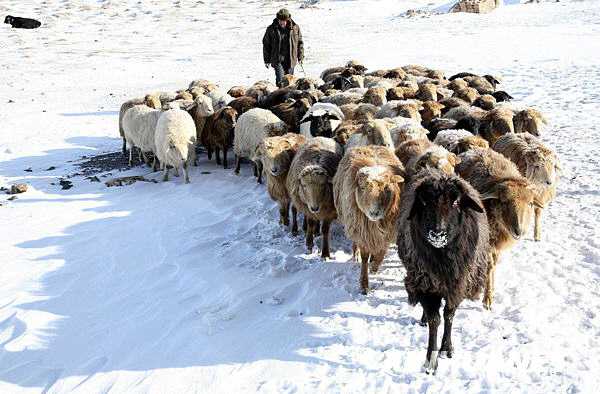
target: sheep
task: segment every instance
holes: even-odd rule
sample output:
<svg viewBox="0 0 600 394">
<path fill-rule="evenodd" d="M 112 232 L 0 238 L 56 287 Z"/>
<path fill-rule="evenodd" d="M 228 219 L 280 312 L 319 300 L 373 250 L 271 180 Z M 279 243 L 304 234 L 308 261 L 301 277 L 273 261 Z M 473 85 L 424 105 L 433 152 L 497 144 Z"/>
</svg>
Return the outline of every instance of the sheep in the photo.
<svg viewBox="0 0 600 394">
<path fill-rule="evenodd" d="M 512 110 L 502 107 L 498 107 L 488 112 L 482 119 L 482 122 L 479 128 L 478 133 L 480 136 L 488 141 L 490 145 L 493 145 L 498 138 L 508 133 L 514 133 L 514 127 L 513 120 L 514 114 Z"/>
<path fill-rule="evenodd" d="M 344 146 L 347 144 L 351 136 L 360 131 L 364 124 L 364 123 L 352 120 L 345 120 L 336 128 L 334 134 L 332 138 L 339 143 Z"/>
<path fill-rule="evenodd" d="M 374 88 L 369 88 L 363 97 L 363 102 L 377 106 L 382 106 L 387 102 L 386 95 L 386 89 L 382 87 L 372 87 Z"/>
<path fill-rule="evenodd" d="M 396 222 L 398 217 L 400 197 L 404 181 L 404 170 L 401 163 L 391 150 L 378 146 L 361 146 L 348 151 L 339 163 L 338 169 L 333 179 L 333 192 L 335 208 L 337 212 L 339 221 L 343 224 L 346 235 L 360 251 L 361 268 L 360 285 L 362 293 L 366 294 L 369 287 L 368 270 L 371 259 L 371 272 L 376 274 L 390 243 L 396 239 Z"/>
<path fill-rule="evenodd" d="M 248 96 L 242 96 L 232 100 L 229 104 L 230 107 L 234 108 L 239 116 L 249 110 L 258 106 L 257 100 L 255 98 Z"/>
<path fill-rule="evenodd" d="M 127 144 L 123 128 L 123 118 L 126 112 L 130 109 L 136 105 L 140 105 L 144 104 L 151 108 L 157 109 L 161 109 L 161 104 L 159 99 L 154 95 L 147 95 L 143 98 L 137 98 L 131 99 L 123 103 L 120 108 L 119 117 L 119 133 L 123 141 L 122 149 L 122 153 L 125 155 L 126 154 Z"/>
<path fill-rule="evenodd" d="M 507 93 L 508 92 L 502 91 L 495 91 L 495 92 L 491 94 L 496 100 L 498 102 L 507 102 L 513 99 L 514 98 Z"/>
<path fill-rule="evenodd" d="M 404 166 L 406 170 L 407 177 L 411 178 L 424 169 L 430 169 L 434 168 L 448 174 L 453 174 L 455 166 L 461 161 L 458 157 L 444 148 L 433 143 L 426 139 L 412 140 L 404 142 L 397 147 L 395 153 Z"/>
<path fill-rule="evenodd" d="M 451 98 L 454 93 L 454 91 L 445 87 L 439 86 L 436 88 L 437 96 L 438 101 L 442 101 L 440 100 Z"/>
<path fill-rule="evenodd" d="M 493 79 L 493 77 L 489 76 L 494 83 L 490 82 L 487 78 L 478 76 L 468 76 L 463 79 L 469 84 L 469 87 L 474 88 L 480 94 L 490 94 L 494 92 L 496 84 L 499 83 L 497 80 Z"/>
<path fill-rule="evenodd" d="M 476 148 L 489 149 L 489 143 L 484 139 L 479 136 L 473 135 L 472 136 L 468 136 L 460 138 L 450 151 L 455 154 L 459 155 L 472 149 Z"/>
<path fill-rule="evenodd" d="M 260 144 L 259 148 L 266 175 L 267 190 L 271 198 L 279 204 L 280 220 L 280 225 L 289 226 L 289 213 L 291 201 L 289 194 L 286 187 L 286 180 L 291 163 L 300 146 L 304 144 L 306 140 L 304 136 L 292 133 L 289 133 L 282 136 L 269 137 L 264 139 Z M 292 235 L 298 235 L 297 215 L 297 209 L 292 205 Z"/>
<path fill-rule="evenodd" d="M 214 89 L 214 90 L 207 92 L 206 95 L 211 98 L 214 110 L 217 111 L 227 106 L 234 98 L 218 89 Z"/>
<path fill-rule="evenodd" d="M 475 100 L 473 104 L 474 106 L 479 107 L 483 109 L 488 111 L 493 109 L 496 105 L 496 100 L 493 95 L 485 94 Z"/>
<path fill-rule="evenodd" d="M 246 92 L 246 96 L 252 97 L 258 101 L 260 101 L 262 97 L 267 95 L 278 89 L 272 82 L 262 80 L 264 81 L 259 81 L 255 83 L 249 88 L 248 88 Z"/>
<path fill-rule="evenodd" d="M 399 83 L 399 80 L 372 76 L 364 76 L 364 84 L 365 88 L 382 88 L 386 90 L 386 91 L 393 88 L 397 87 Z"/>
<path fill-rule="evenodd" d="M 457 308 L 464 299 L 477 300 L 485 283 L 488 264 L 490 234 L 482 202 L 477 191 L 460 177 L 431 170 L 412 180 L 402 193 L 400 205 L 400 217 L 397 223 L 398 233 L 397 239 L 398 255 L 406 271 L 404 283 L 408 296 L 408 302 L 412 305 L 420 304 L 423 308 L 423 316 L 421 321 L 429 325 L 428 345 L 424 367 L 427 374 L 434 373 L 437 367 L 438 350 L 437 333 L 440 322 L 439 310 L 443 298 L 445 302 L 443 314 L 444 320 L 444 330 L 439 352 L 444 352 L 447 358 L 451 358 L 454 352 L 451 337 L 453 319 Z"/>
<path fill-rule="evenodd" d="M 455 91 L 453 97 L 455 97 L 463 100 L 470 104 L 474 104 L 472 103 L 480 96 L 476 89 L 469 87 L 465 88 L 459 89 Z"/>
<path fill-rule="evenodd" d="M 456 78 L 456 79 L 450 81 L 446 86 L 449 90 L 455 91 L 467 88 L 469 85 L 464 79 L 460 78 Z"/>
<path fill-rule="evenodd" d="M 419 99 L 425 101 L 434 101 L 434 102 L 438 100 L 437 96 L 437 86 L 431 83 L 423 83 L 419 85 L 419 89 L 416 96 Z"/>
<path fill-rule="evenodd" d="M 465 130 L 450 129 L 439 131 L 433 142 L 438 145 L 442 146 L 450 151 L 452 151 L 460 139 L 464 137 L 469 137 L 474 135 L 470 132 Z"/>
<path fill-rule="evenodd" d="M 234 173 L 238 175 L 240 170 L 241 158 L 254 159 L 256 150 L 260 143 L 267 137 L 284 135 L 287 131 L 287 125 L 270 111 L 259 108 L 254 108 L 241 115 L 238 119 L 234 129 L 234 150 L 236 161 Z M 262 169 L 259 161 L 253 160 L 254 164 L 254 170 L 258 183 L 262 183 Z"/>
<path fill-rule="evenodd" d="M 191 116 L 185 111 L 178 109 L 172 109 L 162 113 L 158 120 L 154 137 L 154 142 L 156 149 L 156 154 L 164 171 L 163 181 L 168 181 L 169 166 L 174 167 L 177 177 L 179 165 L 183 167 L 185 183 L 190 183 L 188 168 L 190 162 L 193 156 L 193 151 L 196 140 L 196 130 L 194 122 Z"/>
<path fill-rule="evenodd" d="M 280 87 L 286 87 L 295 86 L 295 84 L 298 78 L 295 76 L 291 74 L 288 74 L 284 75 L 280 83 Z"/>
<path fill-rule="evenodd" d="M 306 245 L 309 253 L 313 250 L 314 242 L 314 235 L 320 221 L 322 221 L 322 247 L 321 257 L 325 259 L 330 257 L 329 242 L 329 234 L 330 224 L 337 216 L 333 200 L 332 185 L 332 179 L 335 174 L 338 164 L 342 157 L 342 147 L 332 139 L 323 137 L 315 137 L 308 140 L 299 150 L 292 161 L 286 182 L 286 186 L 293 205 L 299 212 L 303 213 L 307 221 Z"/>
<path fill-rule="evenodd" d="M 492 147 L 496 151 L 502 154 L 512 161 L 516 164 L 521 174 L 527 178 L 534 186 L 535 199 L 537 203 L 545 208 L 556 195 L 556 189 L 560 165 L 555 153 L 541 142 L 538 138 L 528 133 L 517 133 L 515 134 L 507 134 L 499 138 Z M 534 209 L 534 241 L 541 241 L 541 220 L 542 208 L 536 206 Z"/>
<path fill-rule="evenodd" d="M 451 97 L 449 98 L 440 100 L 439 102 L 445 106 L 445 108 L 446 112 L 453 108 L 461 106 L 465 106 L 467 107 L 471 105 L 466 101 L 462 99 L 455 97 Z"/>
<path fill-rule="evenodd" d="M 196 130 L 196 142 L 200 144 L 206 145 L 206 139 L 204 133 L 203 135 L 204 128 L 208 118 L 214 114 L 214 109 L 212 105 L 212 100 L 208 97 L 204 95 L 199 95 L 194 100 L 192 105 L 181 108 L 186 110 L 191 116 L 194 122 Z M 196 153 L 194 149 L 194 154 L 193 161 L 194 165 L 197 165 Z M 209 155 L 209 159 L 211 159 L 210 154 Z"/>
<path fill-rule="evenodd" d="M 544 124 L 547 124 L 547 121 L 543 115 L 538 111 L 532 108 L 528 108 L 523 110 L 516 112 L 514 118 L 513 117 L 514 132 L 517 133 L 527 132 L 535 136 L 539 136 Z"/>
<path fill-rule="evenodd" d="M 376 119 L 362 125 L 359 130 L 350 136 L 346 143 L 346 151 L 352 148 L 360 146 L 373 145 L 381 146 L 392 149 L 395 147 L 389 130 L 385 121 L 380 119 Z"/>
<path fill-rule="evenodd" d="M 162 111 L 142 104 L 143 105 L 136 105 L 125 112 L 122 123 L 124 133 L 124 137 L 129 148 L 129 165 L 132 166 L 132 159 L 133 147 L 139 147 L 141 155 L 146 163 L 149 164 L 144 152 L 155 152 L 154 138 L 156 125 Z M 152 167 L 156 168 L 157 164 L 155 155 L 155 160 Z"/>
<path fill-rule="evenodd" d="M 491 249 L 483 304 L 485 308 L 490 309 L 493 301 L 495 270 L 501 252 L 510 247 L 523 236 L 530 223 L 532 206 L 543 207 L 534 200 L 533 186 L 520 173 L 515 164 L 501 154 L 489 149 L 480 149 L 476 148 L 459 155 L 461 161 L 456 167 L 456 172 L 473 186 L 480 193 L 487 215 L 490 231 Z"/>
<path fill-rule="evenodd" d="M 391 118 L 399 116 L 412 119 L 421 122 L 421 117 L 419 111 L 421 108 L 421 103 L 417 101 L 390 101 L 383 105 L 377 113 L 375 117 L 380 119 L 383 118 Z"/>
<path fill-rule="evenodd" d="M 339 106 L 346 104 L 356 103 L 357 104 L 362 102 L 364 94 L 357 93 L 351 92 L 340 92 L 330 96 L 325 96 L 321 98 L 321 101 L 325 103 L 330 103 Z"/>
<path fill-rule="evenodd" d="M 217 85 L 210 81 L 203 79 L 199 79 L 191 82 L 188 87 L 188 91 L 190 91 L 194 88 L 198 87 L 204 90 L 203 94 L 205 94 L 213 90 L 217 89 Z"/>
<path fill-rule="evenodd" d="M 227 94 L 234 98 L 237 98 L 242 97 L 246 95 L 246 88 L 242 86 L 233 86 L 228 90 Z"/>
<path fill-rule="evenodd" d="M 422 109 L 419 111 L 420 113 L 423 125 L 425 126 L 430 123 L 433 119 L 441 117 L 442 111 L 445 107 L 444 105 L 438 102 L 434 101 L 425 101 L 422 105 Z"/>
<path fill-rule="evenodd" d="M 376 106 L 371 104 L 365 103 L 359 104 L 347 104 L 340 106 L 340 109 L 344 115 L 344 120 L 350 120 L 362 122 L 374 119 L 376 112 L 380 109 Z"/>
<path fill-rule="evenodd" d="M 300 121 L 300 133 L 306 137 L 309 138 L 320 136 L 332 138 L 335 130 L 341 123 L 344 119 L 344 114 L 338 106 L 328 103 L 315 103 L 306 113 Z"/>
<path fill-rule="evenodd" d="M 311 106 L 310 100 L 304 98 L 288 103 L 283 103 L 272 107 L 271 111 L 288 125 L 289 131 L 293 133 L 298 133 L 299 129 L 299 125 L 301 120 L 304 116 Z"/>
<path fill-rule="evenodd" d="M 227 152 L 232 145 L 237 116 L 237 111 L 231 107 L 227 106 L 217 111 L 210 117 L 206 123 L 204 132 L 205 138 L 204 142 L 210 157 L 214 148 L 215 152 L 215 156 L 217 165 L 221 165 L 220 154 L 221 149 L 223 153 L 223 168 L 228 169 Z"/>
<path fill-rule="evenodd" d="M 390 127 L 390 134 L 395 147 L 406 141 L 416 139 L 428 139 L 428 130 L 422 127 L 419 123 L 406 118 L 396 117 L 397 118 L 385 119 L 393 124 Z"/>
<path fill-rule="evenodd" d="M 313 90 L 317 89 L 325 83 L 322 79 L 318 78 L 304 77 L 302 77 L 297 79 L 295 83 L 295 88 L 301 90 L 306 91 Z"/>
</svg>

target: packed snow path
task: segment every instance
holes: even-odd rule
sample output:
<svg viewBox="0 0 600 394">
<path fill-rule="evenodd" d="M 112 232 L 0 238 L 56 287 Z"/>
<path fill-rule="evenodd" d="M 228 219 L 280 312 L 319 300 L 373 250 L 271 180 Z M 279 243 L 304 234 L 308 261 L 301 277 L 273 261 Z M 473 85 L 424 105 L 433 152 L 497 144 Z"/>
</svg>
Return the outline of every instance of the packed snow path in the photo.
<svg viewBox="0 0 600 394">
<path fill-rule="evenodd" d="M 600 103 L 600 2 L 590 1 L 507 6 L 487 15 L 458 14 L 408 19 L 400 16 L 409 8 L 425 7 L 429 1 L 321 1 L 317 8 L 299 9 L 296 3 L 219 1 L 12 1 L 0 3 L 0 13 L 36 17 L 45 24 L 32 32 L 0 26 L 0 186 L 25 181 L 31 190 L 11 202 L 0 196 L 0 262 L 0 393 L 39 392 L 387 392 L 596 392 L 600 381 L 600 187 L 597 113 Z M 469 71 L 501 75 L 504 88 L 520 103 L 537 107 L 547 115 L 550 125 L 542 138 L 557 150 L 564 168 L 557 198 L 545 212 L 542 242 L 533 243 L 531 235 L 503 257 L 497 271 L 495 304 L 491 313 L 482 309 L 480 302 L 464 302 L 454 322 L 455 358 L 441 361 L 435 377 L 422 373 L 428 331 L 416 323 L 422 310 L 408 306 L 401 264 L 391 248 L 380 274 L 371 279 L 374 290 L 365 298 L 358 290 L 359 266 L 351 262 L 350 247 L 338 225 L 334 227 L 332 241 L 333 261 L 322 263 L 317 253 L 305 256 L 302 238 L 292 238 L 277 223 L 277 209 L 245 165 L 240 178 L 204 160 L 191 172 L 192 185 L 184 185 L 179 177 L 165 183 L 142 183 L 110 189 L 81 177 L 70 178 L 75 187 L 62 191 L 57 178 L 76 172 L 72 160 L 121 149 L 116 127 L 120 102 L 151 90 L 184 88 L 194 78 L 208 78 L 226 87 L 274 76 L 262 66 L 260 38 L 276 9 L 287 3 L 306 38 L 306 72 L 316 76 L 322 69 L 356 57 L 372 69 L 415 63 L 454 72 Z M 149 173 L 139 167 L 120 175 Z"/>
</svg>

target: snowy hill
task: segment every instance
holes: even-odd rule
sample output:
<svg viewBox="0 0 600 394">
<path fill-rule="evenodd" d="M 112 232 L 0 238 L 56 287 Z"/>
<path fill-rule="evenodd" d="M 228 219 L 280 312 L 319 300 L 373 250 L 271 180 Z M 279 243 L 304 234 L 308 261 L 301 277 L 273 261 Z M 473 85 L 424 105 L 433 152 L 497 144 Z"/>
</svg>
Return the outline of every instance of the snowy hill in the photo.
<svg viewBox="0 0 600 394">
<path fill-rule="evenodd" d="M 0 262 L 0 393 L 202 392 L 219 393 L 244 392 L 596 392 L 600 379 L 600 190 L 597 110 L 600 104 L 600 1 L 506 5 L 487 15 L 451 14 L 419 18 L 402 18 L 406 9 L 438 8 L 448 1 L 325 1 L 301 10 L 300 2 L 266 1 L 26 1 L 1 2 L 0 13 L 35 17 L 43 22 L 42 28 L 29 31 L 0 27 L 0 187 L 24 181 L 31 189 L 12 202 L 0 195 Z M 403 283 L 404 271 L 392 247 L 368 297 L 361 295 L 358 286 L 359 266 L 351 261 L 351 248 L 339 225 L 333 226 L 332 261 L 322 262 L 317 253 L 305 255 L 302 238 L 293 238 L 277 224 L 277 208 L 244 165 L 240 178 L 204 159 L 191 173 L 192 183 L 185 186 L 180 179 L 110 189 L 83 176 L 70 177 L 73 187 L 63 191 L 58 180 L 81 171 L 82 158 L 120 150 L 117 121 L 122 101 L 148 91 L 183 89 L 192 79 L 207 78 L 225 87 L 273 77 L 262 65 L 260 39 L 276 10 L 285 4 L 304 31 L 307 57 L 304 68 L 309 76 L 354 57 L 373 69 L 416 63 L 454 72 L 469 71 L 501 75 L 502 85 L 519 103 L 542 109 L 550 123 L 542 139 L 556 150 L 564 166 L 558 196 L 544 215 L 543 242 L 533 243 L 532 234 L 503 256 L 497 271 L 495 309 L 486 312 L 479 302 L 464 302 L 455 317 L 455 358 L 441 361 L 435 377 L 421 372 L 428 332 L 416 322 L 422 310 L 408 306 Z M 143 174 L 160 180 L 146 168 L 139 167 L 107 176 Z"/>
</svg>

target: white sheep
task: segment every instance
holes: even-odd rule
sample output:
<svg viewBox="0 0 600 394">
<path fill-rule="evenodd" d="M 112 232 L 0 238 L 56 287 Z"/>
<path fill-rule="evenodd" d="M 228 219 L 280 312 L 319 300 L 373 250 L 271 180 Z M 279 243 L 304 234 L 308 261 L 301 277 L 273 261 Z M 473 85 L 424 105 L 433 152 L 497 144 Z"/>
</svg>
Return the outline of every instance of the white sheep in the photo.
<svg viewBox="0 0 600 394">
<path fill-rule="evenodd" d="M 126 111 L 123 117 L 123 125 L 124 137 L 129 148 L 129 165 L 132 166 L 132 157 L 133 147 L 138 147 L 140 150 L 145 162 L 147 162 L 144 152 L 155 152 L 154 136 L 157 123 L 162 111 L 158 109 L 151 108 L 146 105 L 136 105 Z M 157 164 L 155 159 L 153 166 L 155 169 Z"/>
<path fill-rule="evenodd" d="M 467 130 L 457 129 L 450 129 L 448 130 L 443 130 L 439 131 L 436 137 L 433 142 L 438 145 L 443 147 L 450 151 L 453 151 L 456 145 L 461 139 L 465 137 L 470 137 L 474 135 Z"/>
<path fill-rule="evenodd" d="M 205 94 L 212 100 L 212 104 L 214 111 L 218 111 L 228 105 L 234 98 L 219 89 L 215 89 Z"/>
<path fill-rule="evenodd" d="M 185 111 L 178 109 L 171 109 L 162 113 L 157 123 L 154 142 L 156 147 L 156 155 L 160 161 L 161 167 L 164 171 L 163 181 L 168 181 L 169 166 L 174 167 L 177 177 L 179 173 L 178 168 L 182 165 L 186 184 L 190 182 L 189 178 L 188 167 L 190 162 L 193 158 L 194 147 L 196 142 L 196 128 L 192 117 Z"/>
<path fill-rule="evenodd" d="M 239 174 L 241 158 L 247 158 L 253 160 L 255 165 L 255 175 L 260 183 L 262 181 L 261 172 L 261 168 L 259 160 L 256 156 L 256 150 L 264 139 L 268 137 L 281 136 L 287 132 L 288 126 L 280 119 L 269 110 L 258 108 L 253 108 L 244 113 L 238 118 L 234 131 L 234 139 L 233 143 L 234 153 L 236 157 L 235 174 Z"/>
</svg>

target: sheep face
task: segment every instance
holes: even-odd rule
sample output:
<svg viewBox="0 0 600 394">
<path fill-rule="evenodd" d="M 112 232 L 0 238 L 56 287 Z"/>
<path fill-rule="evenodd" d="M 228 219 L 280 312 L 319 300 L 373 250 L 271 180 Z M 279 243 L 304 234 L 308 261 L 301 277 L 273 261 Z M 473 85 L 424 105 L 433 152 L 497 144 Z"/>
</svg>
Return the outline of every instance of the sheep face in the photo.
<svg viewBox="0 0 600 394">
<path fill-rule="evenodd" d="M 388 168 L 381 166 L 374 166 L 370 167 L 364 167 L 359 170 L 356 175 L 355 202 L 364 215 L 371 221 L 375 222 L 384 218 L 390 207 L 399 203 L 401 185 L 405 180 L 402 176 L 391 173 Z"/>
<path fill-rule="evenodd" d="M 527 132 L 538 137 L 543 127 L 547 122 L 541 113 L 534 109 L 530 108 L 524 110 L 517 113 L 513 119 L 515 132 L 518 133 L 523 132 Z"/>
<path fill-rule="evenodd" d="M 552 186 L 557 180 L 557 167 L 558 167 L 553 158 L 549 158 L 537 150 L 532 150 L 525 153 L 526 171 L 526 175 L 527 179 L 536 184 L 543 186 Z"/>
<path fill-rule="evenodd" d="M 217 122 L 220 122 L 222 126 L 221 130 L 223 130 L 227 133 L 226 140 L 228 145 L 232 145 L 234 137 L 234 129 L 236 124 L 237 118 L 237 111 L 230 107 L 225 107 L 219 112 Z"/>
<path fill-rule="evenodd" d="M 457 155 L 465 152 L 474 148 L 478 148 L 487 149 L 489 148 L 489 143 L 484 139 L 478 136 L 467 136 L 469 137 L 464 137 L 460 139 L 452 150 Z"/>
<path fill-rule="evenodd" d="M 369 144 L 374 145 L 382 146 L 393 149 L 394 145 L 392 138 L 389 131 L 386 127 L 382 125 L 382 121 L 371 121 L 363 127 L 363 132 L 366 136 Z"/>
<path fill-rule="evenodd" d="M 465 188 L 457 177 L 443 176 L 439 178 L 427 177 L 415 188 L 414 199 L 408 217 L 414 232 L 437 250 L 443 248 L 460 236 L 463 217 L 466 210 L 472 210 L 483 214 L 484 209 L 479 198 L 474 191 Z"/>
<path fill-rule="evenodd" d="M 207 96 L 201 95 L 194 100 L 196 115 L 200 117 L 205 117 L 212 116 L 215 112 L 212 104 L 212 100 Z"/>
<path fill-rule="evenodd" d="M 263 166 L 272 176 L 277 177 L 286 175 L 290 167 L 293 156 L 292 145 L 286 141 L 280 141 L 274 142 L 267 139 L 263 143 L 262 150 L 261 148 Z"/>
<path fill-rule="evenodd" d="M 319 213 L 324 202 L 332 199 L 332 179 L 323 167 L 316 165 L 311 165 L 304 168 L 299 175 L 299 196 L 306 205 L 311 213 L 315 215 Z"/>
<path fill-rule="evenodd" d="M 339 126 L 341 122 L 335 114 L 326 113 L 320 116 L 313 114 L 306 118 L 302 123 L 310 122 L 310 132 L 311 136 L 316 137 L 325 137 L 332 138 L 335 130 Z"/>
<path fill-rule="evenodd" d="M 427 101 L 423 103 L 423 108 L 420 112 L 421 117 L 423 122 L 429 122 L 435 118 L 441 117 L 442 111 L 445 107 L 444 105 L 435 101 Z"/>
<path fill-rule="evenodd" d="M 146 105 L 151 108 L 157 109 L 161 109 L 162 105 L 160 100 L 157 96 L 148 94 L 150 95 L 146 95 L 144 100 Z"/>
<path fill-rule="evenodd" d="M 168 162 L 173 164 L 178 163 L 182 164 L 187 161 L 189 153 L 190 144 L 177 144 L 173 141 L 169 141 L 169 145 L 165 155 L 168 159 Z"/>
<path fill-rule="evenodd" d="M 518 240 L 525 234 L 529 225 L 531 219 L 532 207 L 540 205 L 534 201 L 534 187 L 525 180 L 510 179 L 495 184 L 487 191 L 481 194 L 481 199 L 486 203 L 486 209 L 499 219 L 498 222 L 507 232 L 513 239 Z"/>
</svg>

